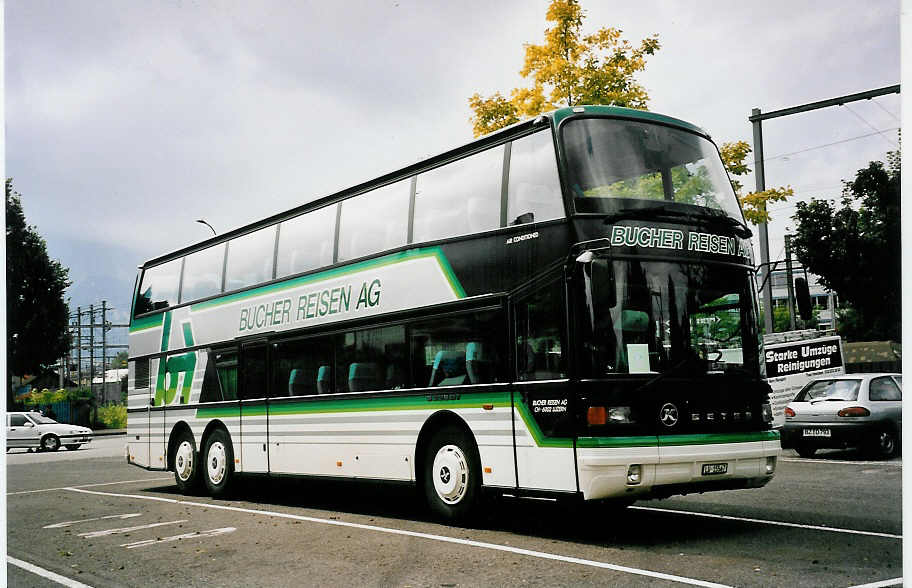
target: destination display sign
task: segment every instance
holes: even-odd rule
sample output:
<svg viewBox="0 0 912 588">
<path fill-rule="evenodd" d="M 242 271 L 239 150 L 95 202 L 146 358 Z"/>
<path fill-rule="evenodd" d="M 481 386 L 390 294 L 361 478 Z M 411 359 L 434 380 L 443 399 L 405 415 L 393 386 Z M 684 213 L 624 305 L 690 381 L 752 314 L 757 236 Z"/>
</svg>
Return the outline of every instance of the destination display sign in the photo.
<svg viewBox="0 0 912 588">
<path fill-rule="evenodd" d="M 751 259 L 752 253 L 748 241 L 735 237 L 706 232 L 681 229 L 650 226 L 612 225 L 610 231 L 610 245 L 616 247 L 632 247 L 674 250 L 703 253 L 719 254 Z"/>
</svg>

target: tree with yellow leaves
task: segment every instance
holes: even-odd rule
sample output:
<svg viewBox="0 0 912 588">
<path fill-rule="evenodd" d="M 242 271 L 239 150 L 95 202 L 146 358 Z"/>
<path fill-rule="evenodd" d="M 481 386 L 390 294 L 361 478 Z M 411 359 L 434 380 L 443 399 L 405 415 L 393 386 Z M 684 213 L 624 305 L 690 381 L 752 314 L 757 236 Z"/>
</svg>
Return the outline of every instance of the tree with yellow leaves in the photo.
<svg viewBox="0 0 912 588">
<path fill-rule="evenodd" d="M 520 74 L 532 82 L 532 88 L 516 88 L 511 91 L 509 100 L 498 92 L 486 98 L 476 93 L 468 100 L 474 114 L 471 120 L 475 137 L 480 136 L 521 120 L 559 107 L 580 104 L 598 104 L 641 108 L 645 108 L 648 98 L 647 92 L 635 79 L 635 74 L 645 69 L 647 56 L 653 55 L 660 47 L 657 34 L 644 39 L 637 48 L 621 38 L 622 30 L 604 26 L 592 35 L 583 35 L 582 29 L 584 14 L 577 0 L 553 0 L 547 11 L 546 20 L 554 25 L 546 30 L 543 45 L 525 45 L 525 62 Z"/>
<path fill-rule="evenodd" d="M 621 37 L 622 30 L 605 26 L 589 36 L 582 33 L 584 13 L 577 0 L 552 0 L 545 17 L 552 26 L 546 29 L 544 43 L 540 45 L 525 45 L 525 62 L 520 74 L 531 81 L 531 87 L 513 89 L 508 98 L 498 91 L 486 98 L 476 93 L 468 99 L 473 115 L 470 120 L 476 137 L 489 133 L 519 121 L 560 107 L 580 104 L 605 105 L 645 109 L 649 97 L 644 87 L 636 81 L 635 74 L 645 70 L 647 57 L 653 55 L 660 47 L 657 34 L 643 39 L 637 48 Z M 791 188 L 777 188 L 741 196 L 742 184 L 735 178 L 749 171 L 744 161 L 751 149 L 745 141 L 723 144 L 720 149 L 723 161 L 748 221 L 757 224 L 768 221 L 767 203 L 785 199 L 792 194 Z"/>
</svg>

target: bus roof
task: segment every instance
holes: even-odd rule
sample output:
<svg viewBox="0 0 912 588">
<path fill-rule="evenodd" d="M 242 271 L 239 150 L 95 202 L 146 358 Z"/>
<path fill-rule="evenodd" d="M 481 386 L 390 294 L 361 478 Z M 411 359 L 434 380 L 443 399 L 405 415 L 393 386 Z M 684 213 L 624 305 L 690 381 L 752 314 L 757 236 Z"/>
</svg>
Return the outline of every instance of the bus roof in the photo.
<svg viewBox="0 0 912 588">
<path fill-rule="evenodd" d="M 373 179 L 306 202 L 298 206 L 167 253 L 150 259 L 143 263 L 140 268 L 150 267 L 207 247 L 259 229 L 312 210 L 317 209 L 379 186 L 412 176 L 424 169 L 434 167 L 467 154 L 507 140 L 510 136 L 524 133 L 530 129 L 540 127 L 551 119 L 555 128 L 564 120 L 571 117 L 591 115 L 632 119 L 675 126 L 710 138 L 709 134 L 701 128 L 683 120 L 652 112 L 616 106 L 586 105 L 561 108 L 508 126 L 428 158 Z"/>
</svg>

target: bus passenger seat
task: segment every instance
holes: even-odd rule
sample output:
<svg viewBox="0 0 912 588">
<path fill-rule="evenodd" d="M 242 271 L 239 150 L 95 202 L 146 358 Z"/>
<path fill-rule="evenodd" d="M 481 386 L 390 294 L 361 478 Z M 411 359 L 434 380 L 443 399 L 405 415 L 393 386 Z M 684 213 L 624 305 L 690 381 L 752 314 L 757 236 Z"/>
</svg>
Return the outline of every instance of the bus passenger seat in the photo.
<svg viewBox="0 0 912 588">
<path fill-rule="evenodd" d="M 476 384 L 489 383 L 493 381 L 492 374 L 492 362 L 485 355 L 485 346 L 480 342 L 469 342 L 466 346 L 466 369 L 471 384 Z"/>
<path fill-rule="evenodd" d="M 328 394 L 332 393 L 330 386 L 330 367 L 326 365 L 322 365 L 318 367 L 316 385 L 318 394 Z"/>
<path fill-rule="evenodd" d="M 376 363 L 370 362 L 356 362 L 350 364 L 348 381 L 349 391 L 355 392 L 373 390 L 379 389 L 378 367 Z"/>
<path fill-rule="evenodd" d="M 442 386 L 449 386 L 466 384 L 468 379 L 466 374 L 465 365 L 465 354 L 457 351 L 446 351 L 442 350 L 437 352 L 435 357 L 429 385 L 429 387 Z"/>
<path fill-rule="evenodd" d="M 303 369 L 296 368 L 291 370 L 289 377 L 288 388 L 288 396 L 296 396 L 308 394 L 307 386 L 305 382 L 305 374 Z"/>
</svg>

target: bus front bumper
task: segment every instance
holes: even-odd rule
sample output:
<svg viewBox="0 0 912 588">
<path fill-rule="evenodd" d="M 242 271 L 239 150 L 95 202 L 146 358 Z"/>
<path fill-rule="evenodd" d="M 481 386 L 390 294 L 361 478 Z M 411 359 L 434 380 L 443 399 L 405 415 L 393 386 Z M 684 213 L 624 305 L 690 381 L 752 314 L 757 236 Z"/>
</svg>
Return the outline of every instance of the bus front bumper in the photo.
<svg viewBox="0 0 912 588">
<path fill-rule="evenodd" d="M 633 499 L 662 498 L 674 495 L 729 489 L 761 487 L 768 483 L 774 475 L 780 452 L 780 441 L 776 439 L 731 443 L 671 445 L 667 444 L 637 447 L 577 447 L 579 488 L 586 500 L 628 497 Z"/>
</svg>

